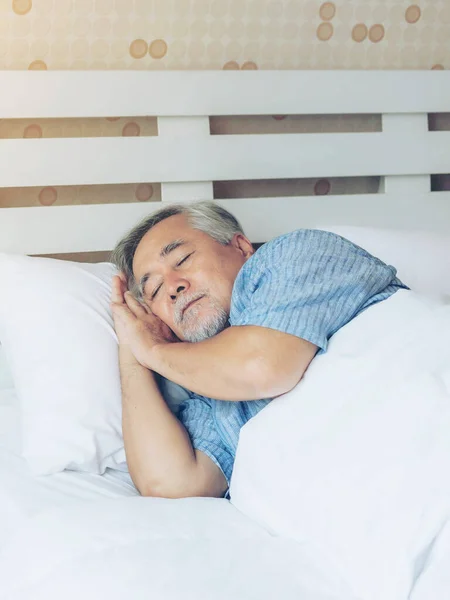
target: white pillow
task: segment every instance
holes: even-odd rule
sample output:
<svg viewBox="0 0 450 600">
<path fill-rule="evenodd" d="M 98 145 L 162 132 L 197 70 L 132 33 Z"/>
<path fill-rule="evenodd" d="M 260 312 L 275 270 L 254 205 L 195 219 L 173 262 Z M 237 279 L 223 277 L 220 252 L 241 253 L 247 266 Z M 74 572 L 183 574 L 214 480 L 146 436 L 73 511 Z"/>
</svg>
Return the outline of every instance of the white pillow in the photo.
<svg viewBox="0 0 450 600">
<path fill-rule="evenodd" d="M 450 235 L 425 231 L 392 230 L 366 227 L 338 226 L 321 226 L 322 229 L 336 233 L 348 239 L 397 269 L 399 278 L 414 291 L 438 298 L 450 304 Z"/>
<path fill-rule="evenodd" d="M 34 474 L 48 474 L 66 469 L 102 473 L 108 468 L 126 469 L 121 426 L 121 396 L 116 335 L 110 310 L 111 280 L 116 271 L 111 263 L 90 264 L 16 255 L 0 254 L 0 278 L 4 283 L 0 297 L 0 339 L 9 364 L 20 403 L 23 426 L 23 453 Z M 162 386 L 166 399 L 173 410 L 188 395 L 185 390 L 163 380 Z"/>
<path fill-rule="evenodd" d="M 244 426 L 241 432 L 230 490 L 232 504 L 276 533 L 313 547 L 328 558 L 351 587 L 356 597 L 368 600 L 406 600 L 415 579 L 427 561 L 427 553 L 450 514 L 450 357 L 447 334 L 450 330 L 450 307 L 418 296 L 413 292 L 401 290 L 387 300 L 368 309 L 334 335 L 327 353 L 315 358 L 303 379 L 294 390 L 275 400 Z"/>
<path fill-rule="evenodd" d="M 0 296 L 0 338 L 10 366 L 20 403 L 23 428 L 23 453 L 35 475 L 48 474 L 66 469 L 103 473 L 106 467 L 118 468 L 125 460 L 121 430 L 121 404 L 117 349 L 117 341 L 109 308 L 111 279 L 115 271 L 111 263 L 83 264 L 49 259 L 0 254 L 0 276 L 5 285 Z"/>
<path fill-rule="evenodd" d="M 14 385 L 12 375 L 9 366 L 7 362 L 5 352 L 0 342 L 0 391 L 3 390 L 12 388 Z"/>
</svg>

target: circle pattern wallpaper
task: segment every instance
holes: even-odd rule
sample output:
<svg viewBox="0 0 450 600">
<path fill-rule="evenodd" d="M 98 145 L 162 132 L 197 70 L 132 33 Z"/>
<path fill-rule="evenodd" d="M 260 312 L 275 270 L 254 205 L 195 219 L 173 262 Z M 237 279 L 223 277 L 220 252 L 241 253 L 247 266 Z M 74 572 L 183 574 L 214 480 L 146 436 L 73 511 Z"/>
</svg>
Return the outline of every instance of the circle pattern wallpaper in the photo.
<svg viewBox="0 0 450 600">
<path fill-rule="evenodd" d="M 333 2 L 318 0 L 0 0 L 0 69 L 38 70 L 221 69 L 229 70 L 286 69 L 426 69 L 441 70 L 450 68 L 450 0 L 337 0 Z M 46 119 L 0 120 L 0 138 L 23 138 L 157 135 L 156 118 L 112 115 L 105 119 Z M 158 181 L 132 185 L 55 187 L 0 189 L 0 206 L 50 206 L 54 205 L 123 202 L 158 202 L 162 197 Z M 211 120 L 211 131 L 216 134 L 333 131 L 376 131 L 380 126 L 379 115 L 329 117 L 269 115 L 265 117 L 217 117 Z M 377 192 L 378 178 L 331 179 L 243 182 L 219 182 L 215 184 L 216 197 L 224 198 L 257 195 L 317 195 Z M 433 129 L 450 129 L 450 115 L 431 115 Z M 450 189 L 450 176 L 440 176 L 440 189 Z"/>
<path fill-rule="evenodd" d="M 331 2 L 316 0 L 0 0 L 0 69 L 203 69 L 240 68 L 281 69 L 336 68 L 348 69 L 365 68 L 412 68 L 425 69 L 450 67 L 450 0 L 421 0 L 414 3 L 407 0 L 338 0 Z"/>
</svg>

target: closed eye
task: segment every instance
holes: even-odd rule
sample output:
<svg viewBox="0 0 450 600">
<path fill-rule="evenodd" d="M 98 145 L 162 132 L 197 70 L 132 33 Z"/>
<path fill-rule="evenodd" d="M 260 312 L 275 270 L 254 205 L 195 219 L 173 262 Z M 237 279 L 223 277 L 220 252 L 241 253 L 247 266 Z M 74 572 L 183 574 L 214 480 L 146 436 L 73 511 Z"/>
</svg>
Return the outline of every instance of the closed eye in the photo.
<svg viewBox="0 0 450 600">
<path fill-rule="evenodd" d="M 181 266 L 194 252 L 192 252 L 190 253 L 184 257 L 178 262 L 176 264 L 177 267 Z M 162 285 L 161 283 L 154 291 L 151 295 L 151 300 L 155 300 L 154 299 L 158 293 Z"/>
<path fill-rule="evenodd" d="M 182 265 L 193 253 L 192 251 L 191 253 L 187 255 L 176 264 L 177 267 Z"/>
<path fill-rule="evenodd" d="M 156 296 L 161 287 L 162 284 L 160 284 L 154 291 L 151 296 L 151 300 L 155 300 L 154 299 Z"/>
</svg>

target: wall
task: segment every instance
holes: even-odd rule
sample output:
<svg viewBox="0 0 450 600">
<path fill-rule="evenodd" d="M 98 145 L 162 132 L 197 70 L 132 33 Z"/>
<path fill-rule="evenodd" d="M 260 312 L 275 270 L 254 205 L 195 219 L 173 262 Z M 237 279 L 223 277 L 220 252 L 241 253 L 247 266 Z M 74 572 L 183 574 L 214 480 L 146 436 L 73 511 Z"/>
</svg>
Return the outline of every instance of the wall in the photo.
<svg viewBox="0 0 450 600">
<path fill-rule="evenodd" d="M 450 2 L 446 0 L 421 0 L 415 3 L 401 0 L 338 0 L 331 2 L 311 0 L 19 0 L 0 0 L 0 69 L 44 68 L 57 69 L 182 69 L 255 68 L 270 69 L 353 68 L 429 68 L 450 67 Z"/>
<path fill-rule="evenodd" d="M 0 0 L 0 69 L 374 69 L 450 69 L 450 0 L 421 0 L 414 3 L 401 0 L 337 0 L 333 3 L 313 0 Z M 0 121 L 0 137 L 36 137 L 126 135 L 157 135 L 156 121 L 151 116 L 141 119 L 112 115 L 109 119 L 63 120 Z M 47 188 L 39 189 L 0 190 L 0 206 L 19 206 L 101 202 L 154 201 L 161 199 L 158 181 L 139 185 Z M 213 132 L 254 131 L 347 131 L 373 130 L 380 126 L 377 116 L 334 118 L 268 116 L 267 118 L 241 119 L 219 118 L 211 121 Z M 230 197 L 244 193 L 252 195 L 331 193 L 376 191 L 378 181 L 364 178 L 360 180 L 299 180 L 294 182 L 220 183 L 215 188 L 218 197 Z M 450 129 L 450 118 L 445 116 L 432 116 L 432 127 Z M 440 189 L 450 185 L 448 178 L 440 177 L 435 182 Z"/>
</svg>

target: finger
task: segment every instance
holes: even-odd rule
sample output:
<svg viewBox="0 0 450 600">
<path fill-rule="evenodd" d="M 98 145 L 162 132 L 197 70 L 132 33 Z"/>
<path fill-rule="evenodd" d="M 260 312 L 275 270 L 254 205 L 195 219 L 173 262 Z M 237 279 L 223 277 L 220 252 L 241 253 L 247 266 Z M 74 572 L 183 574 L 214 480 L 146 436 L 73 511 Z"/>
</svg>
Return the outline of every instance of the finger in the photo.
<svg viewBox="0 0 450 600">
<path fill-rule="evenodd" d="M 137 317 L 141 318 L 147 315 L 147 311 L 144 306 L 141 305 L 133 296 L 128 290 L 124 295 L 126 304 L 135 315 Z"/>
<path fill-rule="evenodd" d="M 125 276 L 122 274 L 118 274 L 113 277 L 113 281 L 115 297 L 114 300 L 119 302 L 125 303 L 124 294 L 128 289 L 126 283 Z"/>
<path fill-rule="evenodd" d="M 122 290 L 121 281 L 119 277 L 115 275 L 112 279 L 111 297 L 111 301 L 116 303 L 120 303 L 123 304 L 124 302 L 123 294 Z"/>
<path fill-rule="evenodd" d="M 123 293 L 128 290 L 128 280 L 124 272 L 119 272 L 117 276 L 118 277 L 120 281 L 121 287 Z"/>
<path fill-rule="evenodd" d="M 145 309 L 148 315 L 154 316 L 154 313 L 152 311 L 150 306 L 146 303 L 145 298 L 141 303 L 141 304 Z"/>
<path fill-rule="evenodd" d="M 125 303 L 115 303 L 111 303 L 111 308 L 114 318 L 118 318 L 124 321 L 128 320 L 136 320 L 136 316 Z"/>
</svg>

